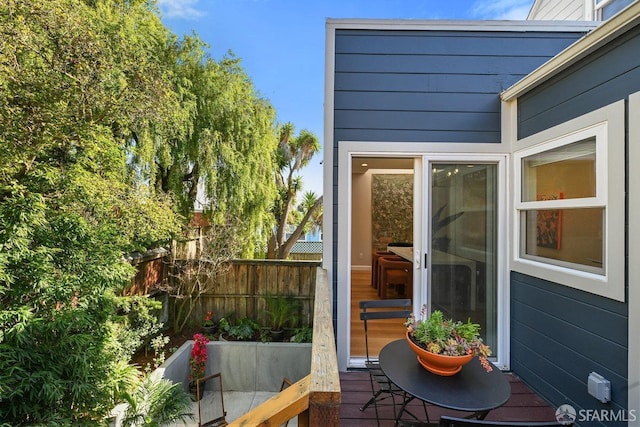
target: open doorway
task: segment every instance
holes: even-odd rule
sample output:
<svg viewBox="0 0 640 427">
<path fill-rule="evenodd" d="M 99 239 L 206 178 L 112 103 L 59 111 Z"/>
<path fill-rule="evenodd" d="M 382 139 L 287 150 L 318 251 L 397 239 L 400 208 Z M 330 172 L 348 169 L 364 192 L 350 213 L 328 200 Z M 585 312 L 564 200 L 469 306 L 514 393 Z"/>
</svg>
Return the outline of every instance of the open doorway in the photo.
<svg viewBox="0 0 640 427">
<path fill-rule="evenodd" d="M 396 283 L 386 287 L 384 296 L 380 295 L 381 290 L 373 279 L 374 254 L 387 251 L 388 244 L 412 244 L 414 233 L 414 174 L 415 158 L 369 157 L 352 157 L 351 242 L 351 298 L 350 321 L 351 325 L 350 352 L 352 359 L 365 358 L 365 349 L 363 325 L 359 318 L 358 301 L 386 298 L 412 298 L 413 285 Z M 370 348 L 371 354 L 376 355 L 385 344 L 403 336 L 405 329 L 402 322 L 397 319 L 390 319 L 376 322 L 369 326 Z"/>
<path fill-rule="evenodd" d="M 415 311 L 425 304 L 428 312 L 436 309 L 455 319 L 470 319 L 480 325 L 486 342 L 491 345 L 495 356 L 503 355 L 498 337 L 498 284 L 500 280 L 500 246 L 498 205 L 499 171 L 503 170 L 504 158 L 495 156 L 473 161 L 466 156 L 428 155 L 402 158 L 353 156 L 351 162 L 350 238 L 349 339 L 350 366 L 357 367 L 365 355 L 363 322 L 359 319 L 359 301 L 395 298 L 410 298 Z M 372 279 L 374 253 L 386 250 L 403 257 L 411 266 L 411 284 L 391 283 L 384 294 L 379 293 L 381 284 Z M 402 321 L 391 319 L 369 326 L 369 354 L 374 357 L 387 342 L 403 338 L 405 329 Z M 407 245 L 406 255 L 398 247 Z"/>
</svg>

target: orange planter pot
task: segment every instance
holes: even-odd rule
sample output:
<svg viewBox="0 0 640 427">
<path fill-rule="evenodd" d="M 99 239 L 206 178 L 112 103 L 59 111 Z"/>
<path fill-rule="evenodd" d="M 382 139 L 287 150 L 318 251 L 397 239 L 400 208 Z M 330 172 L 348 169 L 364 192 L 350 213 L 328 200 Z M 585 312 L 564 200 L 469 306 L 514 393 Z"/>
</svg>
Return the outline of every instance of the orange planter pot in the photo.
<svg viewBox="0 0 640 427">
<path fill-rule="evenodd" d="M 407 332 L 406 334 L 406 338 L 412 350 L 416 353 L 418 362 L 427 370 L 435 374 L 443 376 L 450 376 L 454 375 L 460 371 L 464 365 L 472 360 L 473 356 L 472 354 L 461 356 L 451 356 L 433 353 L 425 350 L 414 343 Z"/>
</svg>

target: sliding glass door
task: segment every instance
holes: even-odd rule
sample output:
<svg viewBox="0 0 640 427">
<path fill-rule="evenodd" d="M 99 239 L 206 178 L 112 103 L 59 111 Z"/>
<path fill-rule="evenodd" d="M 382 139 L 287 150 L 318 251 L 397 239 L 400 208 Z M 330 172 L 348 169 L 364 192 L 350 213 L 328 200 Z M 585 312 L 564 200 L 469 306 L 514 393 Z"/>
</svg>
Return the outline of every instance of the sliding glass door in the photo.
<svg viewBox="0 0 640 427">
<path fill-rule="evenodd" d="M 485 342 L 493 348 L 495 354 L 498 347 L 497 335 L 498 229 L 498 164 L 430 162 L 428 209 L 431 219 L 427 256 L 427 300 L 430 310 L 441 310 L 446 317 L 464 321 L 468 319 L 480 324 Z"/>
</svg>

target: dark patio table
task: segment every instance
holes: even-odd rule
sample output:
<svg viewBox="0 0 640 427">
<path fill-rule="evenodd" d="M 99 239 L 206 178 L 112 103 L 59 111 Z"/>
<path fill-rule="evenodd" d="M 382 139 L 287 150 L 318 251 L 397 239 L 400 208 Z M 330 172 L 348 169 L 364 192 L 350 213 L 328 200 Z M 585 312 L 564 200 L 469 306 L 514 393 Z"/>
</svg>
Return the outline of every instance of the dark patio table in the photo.
<svg viewBox="0 0 640 427">
<path fill-rule="evenodd" d="M 497 408 L 506 403 L 511 394 L 511 387 L 507 378 L 499 369 L 495 368 L 490 372 L 486 372 L 477 358 L 465 365 L 460 372 L 452 376 L 439 376 L 428 371 L 419 364 L 416 354 L 412 351 L 405 339 L 388 343 L 381 351 L 379 355 L 380 367 L 388 378 L 397 386 L 412 396 L 425 402 L 444 408 L 472 413 L 471 416 L 482 419 L 493 409 Z M 399 419 L 404 409 L 404 404 L 398 415 Z"/>
</svg>

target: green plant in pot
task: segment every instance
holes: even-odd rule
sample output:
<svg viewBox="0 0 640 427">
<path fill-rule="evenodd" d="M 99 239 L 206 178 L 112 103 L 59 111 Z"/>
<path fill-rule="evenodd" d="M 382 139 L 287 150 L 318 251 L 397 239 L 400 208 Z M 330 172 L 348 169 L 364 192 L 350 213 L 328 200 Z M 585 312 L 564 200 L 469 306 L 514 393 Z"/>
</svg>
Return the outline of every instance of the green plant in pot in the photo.
<svg viewBox="0 0 640 427">
<path fill-rule="evenodd" d="M 226 317 L 219 320 L 220 339 L 225 341 L 225 337 L 231 340 L 244 341 L 250 341 L 255 339 L 261 326 L 254 320 L 246 317 L 240 319 L 235 323 L 231 323 Z"/>
<path fill-rule="evenodd" d="M 266 297 L 266 302 L 267 308 L 266 312 L 271 321 L 271 331 L 272 340 L 282 340 L 284 333 L 284 328 L 287 326 L 294 326 L 298 321 L 299 304 L 292 296 L 278 296 L 270 295 Z"/>
<path fill-rule="evenodd" d="M 405 323 L 407 330 L 407 339 L 411 348 L 418 356 L 419 361 L 425 369 L 440 375 L 452 375 L 460 371 L 463 364 L 467 363 L 476 355 L 487 372 L 493 370 L 487 358 L 491 353 L 490 347 L 485 344 L 479 334 L 480 326 L 469 319 L 465 322 L 446 319 L 441 311 L 435 310 L 425 319 L 426 307 L 423 305 L 419 319 L 412 313 Z"/>
<path fill-rule="evenodd" d="M 212 311 L 208 311 L 202 323 L 202 329 L 205 334 L 213 334 L 217 331 L 218 325 L 214 318 L 214 315 Z"/>
</svg>

